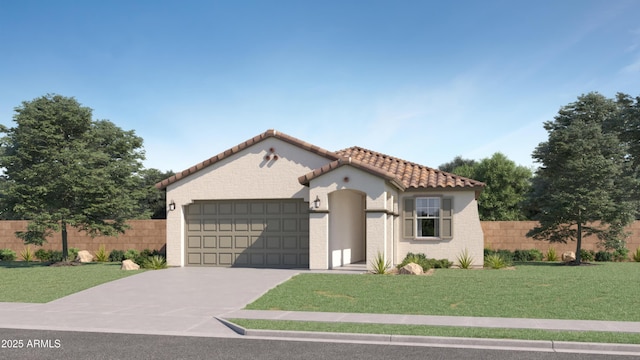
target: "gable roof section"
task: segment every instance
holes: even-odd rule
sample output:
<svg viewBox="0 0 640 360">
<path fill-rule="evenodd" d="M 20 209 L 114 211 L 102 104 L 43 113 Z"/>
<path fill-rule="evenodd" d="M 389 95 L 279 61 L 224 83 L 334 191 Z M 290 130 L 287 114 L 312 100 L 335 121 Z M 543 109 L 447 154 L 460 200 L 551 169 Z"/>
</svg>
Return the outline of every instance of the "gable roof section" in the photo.
<svg viewBox="0 0 640 360">
<path fill-rule="evenodd" d="M 154 186 L 159 189 L 164 189 L 168 186 L 186 177 L 214 164 L 239 152 L 268 138 L 273 137 L 289 143 L 306 150 L 326 158 L 331 161 L 337 160 L 339 157 L 334 153 L 272 129 L 263 133 L 233 147 L 206 160 L 160 182 Z"/>
<path fill-rule="evenodd" d="M 342 158 L 298 178 L 302 184 L 307 185 L 314 178 L 331 171 L 336 168 L 348 164 L 382 177 L 390 181 L 400 189 L 405 190 L 411 188 L 417 189 L 424 188 L 462 188 L 475 189 L 478 196 L 485 184 L 481 182 L 431 168 L 359 147 L 352 147 L 335 152 Z"/>
<path fill-rule="evenodd" d="M 237 153 L 270 137 L 276 138 L 326 158 L 329 162 L 323 166 L 297 178 L 301 184 L 308 186 L 311 180 L 342 166 L 349 165 L 382 178 L 389 182 L 401 190 L 412 189 L 464 188 L 475 190 L 477 197 L 486 184 L 481 182 L 438 170 L 373 151 L 359 147 L 352 147 L 334 152 L 329 151 L 280 132 L 271 129 L 233 147 L 156 184 L 156 188 L 163 189 L 172 184 Z"/>
</svg>

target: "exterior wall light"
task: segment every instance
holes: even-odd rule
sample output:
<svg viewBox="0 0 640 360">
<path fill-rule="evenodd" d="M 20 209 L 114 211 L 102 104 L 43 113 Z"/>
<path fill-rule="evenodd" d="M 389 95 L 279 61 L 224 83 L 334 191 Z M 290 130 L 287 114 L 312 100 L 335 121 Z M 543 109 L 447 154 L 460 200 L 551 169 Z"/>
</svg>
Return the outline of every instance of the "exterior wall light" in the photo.
<svg viewBox="0 0 640 360">
<path fill-rule="evenodd" d="M 317 209 L 320 207 L 321 201 L 317 195 L 316 198 L 313 202 L 314 204 L 314 208 Z"/>
<path fill-rule="evenodd" d="M 174 211 L 176 207 L 176 205 L 174 201 L 172 200 L 170 204 L 169 205 L 169 211 Z"/>
</svg>

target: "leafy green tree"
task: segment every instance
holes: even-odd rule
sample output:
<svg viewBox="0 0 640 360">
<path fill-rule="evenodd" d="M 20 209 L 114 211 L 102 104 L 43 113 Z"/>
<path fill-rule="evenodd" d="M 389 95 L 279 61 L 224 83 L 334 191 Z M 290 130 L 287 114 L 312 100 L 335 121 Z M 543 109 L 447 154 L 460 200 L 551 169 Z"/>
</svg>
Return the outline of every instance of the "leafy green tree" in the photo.
<svg viewBox="0 0 640 360">
<path fill-rule="evenodd" d="M 630 170 L 631 164 L 628 158 L 628 148 L 615 131 L 607 131 L 605 124 L 619 115 L 619 109 L 615 102 L 597 93 L 590 93 L 579 97 L 577 101 L 561 108 L 554 120 L 545 122 L 544 127 L 548 133 L 548 141 L 539 144 L 533 154 L 534 159 L 541 164 L 536 173 L 535 197 L 539 211 L 537 219 L 541 223 L 527 234 L 534 239 L 565 243 L 569 240 L 576 240 L 576 263 L 581 262 L 580 253 L 583 236 L 596 235 L 603 241 L 618 242 L 624 237 L 623 228 L 634 220 L 636 201 L 631 190 L 638 186 L 638 182 Z"/>
<path fill-rule="evenodd" d="M 466 160 L 462 161 L 454 159 L 453 163 L 461 164 L 452 170 L 452 173 L 484 182 L 486 186 L 478 200 L 478 209 L 481 221 L 512 221 L 526 219 L 521 205 L 529 191 L 532 174 L 531 170 L 510 160 L 504 154 L 496 153 L 492 157 L 483 159 L 478 162 Z"/>
<path fill-rule="evenodd" d="M 73 227 L 92 236 L 115 236 L 128 228 L 125 220 L 139 216 L 139 205 L 142 198 L 148 196 L 149 188 L 144 186 L 140 173 L 144 157 L 143 140 L 131 131 L 124 131 L 107 120 L 92 120 L 92 109 L 80 105 L 74 98 L 57 95 L 47 95 L 27 102 L 16 108 L 14 117 L 15 127 L 2 129 L 5 134 L 1 145 L 0 166 L 4 168 L 2 192 L 3 208 L 18 217 L 29 220 L 27 231 L 16 233 L 28 244 L 41 245 L 52 232 L 62 232 L 63 257 L 68 257 L 67 238 L 68 227 Z"/>
<path fill-rule="evenodd" d="M 439 170 L 451 173 L 453 173 L 455 169 L 459 168 L 463 166 L 469 167 L 473 168 L 477 162 L 471 159 L 465 159 L 460 156 L 456 156 L 452 161 L 442 164 L 438 168 Z M 461 174 L 457 175 L 465 176 Z"/>
<path fill-rule="evenodd" d="M 143 198 L 140 205 L 141 213 L 151 213 L 151 219 L 166 219 L 166 192 L 156 188 L 155 184 L 176 174 L 171 170 L 163 172 L 157 169 L 150 168 L 152 169 L 146 169 L 141 172 L 143 180 L 144 186 L 152 188 L 147 197 Z"/>
</svg>

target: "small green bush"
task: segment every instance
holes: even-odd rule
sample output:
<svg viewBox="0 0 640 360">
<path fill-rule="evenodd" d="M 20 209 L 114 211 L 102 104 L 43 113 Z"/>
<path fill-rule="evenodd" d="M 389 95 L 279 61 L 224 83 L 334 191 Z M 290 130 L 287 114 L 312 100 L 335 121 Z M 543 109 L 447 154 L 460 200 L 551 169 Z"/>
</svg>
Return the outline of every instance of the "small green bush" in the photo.
<svg viewBox="0 0 640 360">
<path fill-rule="evenodd" d="M 155 256 L 159 256 L 164 258 L 164 254 L 161 253 L 157 250 L 143 249 L 135 258 L 131 259 L 131 260 L 138 264 L 142 267 L 145 262 L 150 258 Z M 126 255 L 125 253 L 125 257 L 126 259 Z"/>
<path fill-rule="evenodd" d="M 605 251 L 597 251 L 599 252 L 595 253 L 595 261 L 600 262 L 608 262 L 613 260 L 613 254 L 609 252 Z"/>
<path fill-rule="evenodd" d="M 588 261 L 586 262 L 594 261 L 595 259 L 595 253 L 593 250 L 589 250 L 581 249 L 580 252 L 581 261 Z"/>
<path fill-rule="evenodd" d="M 420 253 L 416 254 L 409 252 L 401 263 L 397 265 L 398 270 L 399 269 L 410 263 L 415 263 L 421 266 L 425 272 L 432 268 L 449 268 L 454 264 L 447 259 L 437 259 L 427 258 L 424 253 Z"/>
<path fill-rule="evenodd" d="M 62 251 L 53 250 L 49 250 L 49 262 L 54 263 L 60 262 L 64 260 Z"/>
<path fill-rule="evenodd" d="M 140 252 L 134 249 L 128 249 L 124 254 L 124 259 L 127 260 L 135 260 L 140 254 Z"/>
<path fill-rule="evenodd" d="M 0 249 L 0 261 L 14 261 L 16 258 L 16 252 L 12 250 L 7 248 L 8 249 Z"/>
<path fill-rule="evenodd" d="M 496 253 L 497 254 L 492 254 L 485 257 L 485 259 L 484 263 L 485 267 L 493 269 L 499 269 L 507 267 L 511 265 L 510 261 L 506 259 L 505 259 L 500 255 Z"/>
<path fill-rule="evenodd" d="M 107 262 L 109 259 L 109 255 L 106 251 L 105 245 L 103 243 L 96 252 L 95 255 L 95 260 L 98 262 Z"/>
<path fill-rule="evenodd" d="M 44 262 L 46 262 L 50 260 L 50 256 L 51 256 L 50 252 L 42 248 L 35 251 L 35 257 L 41 261 Z"/>
<path fill-rule="evenodd" d="M 111 251 L 109 255 L 109 261 L 112 262 L 122 262 L 125 258 L 124 259 L 125 252 L 122 250 L 117 250 L 115 249 Z"/>
<path fill-rule="evenodd" d="M 385 261 L 384 257 L 382 253 L 378 252 L 376 258 L 371 261 L 372 273 L 375 274 L 380 274 L 382 275 L 387 274 L 389 269 L 391 265 L 389 260 Z"/>
<path fill-rule="evenodd" d="M 640 262 L 640 248 L 639 246 L 633 254 L 632 257 L 635 262 Z"/>
<path fill-rule="evenodd" d="M 485 259 L 487 256 L 494 255 L 498 255 L 504 259 L 506 261 L 510 262 L 514 261 L 514 252 L 512 252 L 508 250 L 501 249 L 497 250 L 485 249 L 484 254 Z"/>
<path fill-rule="evenodd" d="M 30 246 L 26 246 L 20 253 L 23 261 L 28 262 L 30 262 L 34 260 L 34 253 L 31 248 Z"/>
<path fill-rule="evenodd" d="M 619 262 L 627 261 L 628 259 L 629 250 L 626 248 L 622 247 L 615 250 L 612 255 L 614 261 Z"/>
<path fill-rule="evenodd" d="M 69 260 L 75 260 L 77 257 L 80 250 L 81 249 L 73 247 L 68 249 L 68 256 Z"/>
<path fill-rule="evenodd" d="M 158 255 L 155 255 L 147 257 L 147 259 L 140 264 L 140 267 L 146 269 L 158 270 L 167 268 L 167 264 L 165 258 L 162 256 Z"/>
<path fill-rule="evenodd" d="M 551 247 L 547 250 L 546 256 L 545 254 L 546 261 L 552 262 L 554 261 L 558 261 L 558 256 L 556 251 L 555 248 Z"/>
<path fill-rule="evenodd" d="M 515 250 L 513 254 L 513 261 L 523 262 L 540 261 L 542 260 L 544 256 L 542 252 L 539 250 L 535 249 L 531 249 L 529 250 Z"/>
</svg>

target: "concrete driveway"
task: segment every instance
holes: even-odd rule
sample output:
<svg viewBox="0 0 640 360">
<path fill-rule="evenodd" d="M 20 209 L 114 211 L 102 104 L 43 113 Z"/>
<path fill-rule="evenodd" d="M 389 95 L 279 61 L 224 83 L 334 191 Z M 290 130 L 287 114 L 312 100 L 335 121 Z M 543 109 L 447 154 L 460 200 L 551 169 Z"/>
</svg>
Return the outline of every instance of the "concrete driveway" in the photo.
<svg viewBox="0 0 640 360">
<path fill-rule="evenodd" d="M 239 336 L 213 318 L 242 308 L 272 288 L 301 271 L 296 270 L 230 268 L 172 268 L 164 270 L 149 271 L 105 284 L 44 304 L 0 303 L 0 327 L 7 328 L 149 334 L 203 336 Z"/>
</svg>

